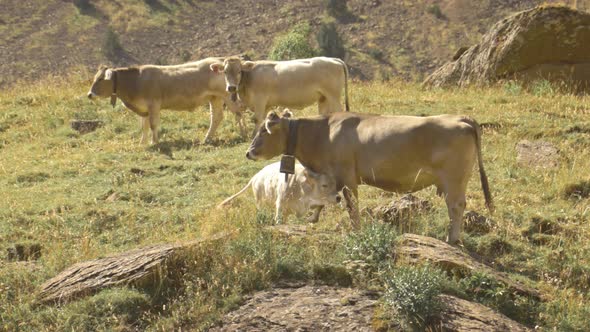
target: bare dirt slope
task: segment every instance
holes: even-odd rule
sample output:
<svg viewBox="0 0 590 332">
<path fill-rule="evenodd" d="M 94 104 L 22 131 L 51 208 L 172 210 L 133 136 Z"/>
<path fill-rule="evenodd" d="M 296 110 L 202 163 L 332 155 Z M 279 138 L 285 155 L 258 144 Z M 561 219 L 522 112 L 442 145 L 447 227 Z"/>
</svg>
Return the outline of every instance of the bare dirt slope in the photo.
<svg viewBox="0 0 590 332">
<path fill-rule="evenodd" d="M 226 1 L 222 0 L 147 0 L 141 1 L 121 0 L 109 1 L 103 0 L 89 1 L 88 5 L 76 7 L 71 0 L 3 0 L 0 17 L 0 86 L 5 86 L 21 79 L 29 80 L 50 74 L 58 76 L 65 71 L 77 66 L 92 71 L 101 63 L 120 65 L 147 63 L 171 64 L 216 55 L 226 55 L 247 52 L 256 58 L 265 58 L 275 37 L 299 22 L 308 20 L 316 33 L 321 22 L 327 18 L 323 0 L 280 1 L 263 0 Z M 347 51 L 346 61 L 350 64 L 353 75 L 361 79 L 384 78 L 401 75 L 406 78 L 420 79 L 451 58 L 458 48 L 475 44 L 495 22 L 511 13 L 545 3 L 566 3 L 582 9 L 590 8 L 590 0 L 565 1 L 527 0 L 437 0 L 348 0 L 349 15 L 338 22 L 338 29 L 346 45 Z M 109 26 L 118 35 L 123 49 L 110 59 L 104 55 L 103 42 Z"/>
</svg>

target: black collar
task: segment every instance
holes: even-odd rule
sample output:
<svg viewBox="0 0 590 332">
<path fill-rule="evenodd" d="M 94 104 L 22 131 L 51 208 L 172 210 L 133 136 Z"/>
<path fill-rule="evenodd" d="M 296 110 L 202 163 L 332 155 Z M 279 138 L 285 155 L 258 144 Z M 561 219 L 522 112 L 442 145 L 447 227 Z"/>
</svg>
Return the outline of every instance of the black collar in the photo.
<svg viewBox="0 0 590 332">
<path fill-rule="evenodd" d="M 112 69 L 112 74 L 113 90 L 111 96 L 111 104 L 114 109 L 116 103 L 117 97 L 117 77 L 118 79 L 117 71 L 113 70 Z"/>
<path fill-rule="evenodd" d="M 297 139 L 297 134 L 298 120 L 294 119 L 288 119 L 289 126 L 288 129 L 289 129 L 287 137 L 287 144 L 286 155 L 289 155 L 294 156 L 296 147 Z"/>
</svg>

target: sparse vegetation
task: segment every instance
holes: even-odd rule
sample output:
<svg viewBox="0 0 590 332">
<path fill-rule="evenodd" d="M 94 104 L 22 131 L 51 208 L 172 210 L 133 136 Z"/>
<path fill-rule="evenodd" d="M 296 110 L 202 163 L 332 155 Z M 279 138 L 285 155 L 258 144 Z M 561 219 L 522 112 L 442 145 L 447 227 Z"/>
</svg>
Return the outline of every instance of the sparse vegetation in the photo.
<svg viewBox="0 0 590 332">
<path fill-rule="evenodd" d="M 343 42 L 336 28 L 336 25 L 332 22 L 328 23 L 322 23 L 319 29 L 317 36 L 317 40 L 320 50 L 320 55 L 339 58 L 344 60 L 345 54 L 345 50 Z"/>
<path fill-rule="evenodd" d="M 386 290 L 384 297 L 385 301 L 390 307 L 394 308 L 404 321 L 408 325 L 415 328 L 424 328 L 431 324 L 436 315 L 440 312 L 443 306 L 439 298 L 442 290 L 442 285 L 445 278 L 444 273 L 438 270 L 425 265 L 420 267 L 408 266 L 392 268 L 388 275 L 384 277 Z"/>
<path fill-rule="evenodd" d="M 106 32 L 104 37 L 102 49 L 103 54 L 109 59 L 115 60 L 117 56 L 123 49 L 119 40 L 119 37 L 115 31 L 110 27 L 109 27 Z"/>
<path fill-rule="evenodd" d="M 427 12 L 433 15 L 437 18 L 443 20 L 441 19 L 446 19 L 446 16 L 443 14 L 441 9 L 439 5 L 435 3 L 436 4 L 432 4 L 427 7 Z"/>
<path fill-rule="evenodd" d="M 347 5 L 347 0 L 324 0 L 325 2 L 325 7 L 328 14 L 333 17 L 337 18 L 341 18 L 347 16 L 349 13 Z"/>
<path fill-rule="evenodd" d="M 268 57 L 273 60 L 287 60 L 313 57 L 316 53 L 309 41 L 309 37 L 311 33 L 311 28 L 308 22 L 302 23 L 295 26 L 288 32 L 284 35 L 275 38 Z"/>
</svg>

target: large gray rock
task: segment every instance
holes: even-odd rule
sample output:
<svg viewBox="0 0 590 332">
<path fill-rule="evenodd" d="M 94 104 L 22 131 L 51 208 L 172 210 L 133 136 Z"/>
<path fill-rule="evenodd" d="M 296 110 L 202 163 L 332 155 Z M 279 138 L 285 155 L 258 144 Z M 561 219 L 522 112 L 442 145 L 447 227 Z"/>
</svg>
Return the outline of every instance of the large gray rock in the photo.
<svg viewBox="0 0 590 332">
<path fill-rule="evenodd" d="M 583 88 L 590 87 L 590 14 L 565 7 L 542 6 L 530 10 L 519 12 L 496 23 L 483 37 L 480 43 L 458 53 L 453 61 L 446 63 L 425 79 L 424 84 L 428 86 L 464 86 L 470 84 L 482 84 L 505 79 L 520 79 L 524 81 L 533 81 L 541 78 L 559 81 L 567 81 Z"/>
</svg>

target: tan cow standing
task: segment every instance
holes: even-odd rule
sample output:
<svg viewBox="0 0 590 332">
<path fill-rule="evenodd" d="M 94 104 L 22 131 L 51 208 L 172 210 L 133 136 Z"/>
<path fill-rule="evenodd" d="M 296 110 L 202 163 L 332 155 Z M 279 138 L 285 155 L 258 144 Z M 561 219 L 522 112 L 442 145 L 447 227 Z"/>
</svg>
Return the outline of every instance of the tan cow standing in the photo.
<svg viewBox="0 0 590 332">
<path fill-rule="evenodd" d="M 480 129 L 475 121 L 465 116 L 445 115 L 425 117 L 401 116 L 382 116 L 365 114 L 339 113 L 312 118 L 292 119 L 269 112 L 264 125 L 260 127 L 246 155 L 250 160 L 267 159 L 285 153 L 288 140 L 295 140 L 294 156 L 307 168 L 319 173 L 333 175 L 337 183 L 337 190 L 347 187 L 358 198 L 358 184 L 366 184 L 394 192 L 413 192 L 432 185 L 437 186 L 437 192 L 445 197 L 451 223 L 447 241 L 455 244 L 459 239 L 466 202 L 465 193 L 474 163 L 478 161 L 480 178 L 487 206 L 492 210 L 492 200 L 481 156 Z M 355 227 L 360 223 L 357 202 L 349 195 L 344 194 L 345 199 Z"/>
<path fill-rule="evenodd" d="M 210 104 L 210 126 L 205 138 L 206 143 L 213 138 L 218 127 L 223 118 L 223 106 L 224 102 L 235 115 L 242 136 L 246 136 L 239 105 L 230 100 L 230 94 L 226 92 L 224 79 L 210 70 L 210 65 L 219 62 L 221 58 L 207 58 L 202 60 L 179 65 L 169 66 L 143 65 L 138 67 L 118 68 L 108 68 L 102 65 L 96 74 L 88 95 L 89 98 L 98 97 L 110 97 L 113 107 L 118 97 L 126 107 L 141 117 L 142 131 L 141 143 L 147 143 L 148 135 L 151 128 L 152 136 L 152 143 L 157 143 L 161 109 L 180 110 L 192 110 L 206 103 Z"/>
<path fill-rule="evenodd" d="M 349 112 L 348 91 L 348 68 L 342 60 L 336 58 L 322 57 L 285 61 L 244 61 L 237 57 L 228 57 L 222 62 L 211 64 L 211 71 L 218 73 L 224 73 L 227 91 L 232 94 L 232 100 L 236 100 L 238 96 L 240 101 L 254 112 L 256 120 L 256 129 L 263 121 L 267 110 L 274 106 L 280 106 L 297 109 L 305 107 L 317 102 L 319 114 L 328 114 L 341 111 L 340 97 L 344 88 L 345 102 L 345 110 Z"/>
</svg>

